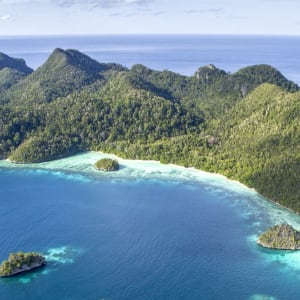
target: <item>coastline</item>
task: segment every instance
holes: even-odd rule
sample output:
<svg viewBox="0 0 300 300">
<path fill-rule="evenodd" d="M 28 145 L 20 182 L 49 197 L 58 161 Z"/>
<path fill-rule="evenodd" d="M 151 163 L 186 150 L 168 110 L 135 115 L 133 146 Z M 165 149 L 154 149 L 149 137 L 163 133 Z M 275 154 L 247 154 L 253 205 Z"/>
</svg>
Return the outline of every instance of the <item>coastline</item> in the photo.
<svg viewBox="0 0 300 300">
<path fill-rule="evenodd" d="M 241 189 L 252 194 L 258 194 L 256 190 L 248 187 L 238 181 L 230 179 L 223 175 L 218 173 L 213 173 L 200 170 L 193 167 L 186 167 L 174 164 L 163 164 L 156 160 L 137 160 L 125 159 L 114 154 L 101 152 L 102 151 L 86 151 L 88 152 L 79 153 L 74 155 L 48 161 L 35 163 L 16 163 L 8 159 L 4 160 L 0 160 L 0 167 L 9 168 L 18 168 L 37 169 L 59 171 L 72 171 L 84 174 L 100 175 L 104 177 L 124 178 L 122 177 L 142 178 L 164 179 L 193 180 L 198 181 L 205 178 L 210 180 L 210 184 L 218 186 L 225 181 L 231 184 L 227 185 L 228 189 L 239 190 Z M 94 168 L 94 165 L 97 159 L 107 158 L 116 159 L 120 165 L 120 171 L 109 173 L 104 173 Z"/>
<path fill-rule="evenodd" d="M 110 179 L 115 180 L 119 180 L 131 178 L 136 180 L 151 179 L 179 181 L 189 182 L 190 181 L 202 183 L 229 191 L 245 194 L 256 199 L 256 205 L 260 206 L 268 211 L 271 208 L 278 211 L 275 216 L 269 215 L 270 222 L 275 225 L 278 222 L 288 222 L 296 228 L 300 230 L 300 221 L 295 219 L 290 216 L 300 217 L 296 212 L 274 201 L 259 194 L 254 188 L 250 188 L 238 181 L 230 179 L 223 175 L 218 173 L 212 173 L 200 170 L 193 167 L 188 168 L 174 164 L 163 164 L 155 160 L 135 160 L 125 159 L 114 154 L 97 151 L 89 151 L 50 161 L 35 163 L 17 164 L 9 160 L 0 160 L 0 167 L 7 168 L 18 169 L 41 170 L 54 172 L 58 176 L 66 176 L 72 180 L 84 181 Z M 120 168 L 117 172 L 102 172 L 97 170 L 94 166 L 95 162 L 102 158 L 110 158 L 118 160 Z"/>
<path fill-rule="evenodd" d="M 159 183 L 164 181 L 176 184 L 183 184 L 192 188 L 194 184 L 200 184 L 217 198 L 221 197 L 231 206 L 236 207 L 239 216 L 243 221 L 249 223 L 250 235 L 245 237 L 252 252 L 260 256 L 268 263 L 278 262 L 295 270 L 299 270 L 300 266 L 300 252 L 284 253 L 282 251 L 270 252 L 273 249 L 261 249 L 256 242 L 258 235 L 263 232 L 269 227 L 281 223 L 288 223 L 296 229 L 300 230 L 300 220 L 299 216 L 293 212 L 262 196 L 256 191 L 237 181 L 231 180 L 220 174 L 206 172 L 193 168 L 188 168 L 172 164 L 162 164 L 158 161 L 152 160 L 132 160 L 124 159 L 115 155 L 96 151 L 91 151 L 64 158 L 42 163 L 24 164 L 15 164 L 7 160 L 0 161 L 0 170 L 10 170 L 15 171 L 22 170 L 39 173 L 44 172 L 52 175 L 57 176 L 58 180 L 65 180 L 78 181 L 78 183 L 95 182 L 103 180 L 110 180 L 117 185 L 121 180 L 131 181 L 135 184 L 147 180 L 153 180 Z M 119 160 L 120 170 L 116 172 L 102 172 L 95 169 L 94 164 L 97 160 L 106 157 Z"/>
</svg>

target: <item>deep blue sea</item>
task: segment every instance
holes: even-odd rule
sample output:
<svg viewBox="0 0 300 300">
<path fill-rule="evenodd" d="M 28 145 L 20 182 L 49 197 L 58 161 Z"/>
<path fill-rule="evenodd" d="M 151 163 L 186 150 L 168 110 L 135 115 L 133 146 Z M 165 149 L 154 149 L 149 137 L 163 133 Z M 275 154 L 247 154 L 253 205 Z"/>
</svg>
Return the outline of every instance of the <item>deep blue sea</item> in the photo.
<svg viewBox="0 0 300 300">
<path fill-rule="evenodd" d="M 0 279 L 0 299 L 15 300 L 155 300 L 192 300 L 196 299 L 227 300 L 291 300 L 300 299 L 300 252 L 266 250 L 256 245 L 256 236 L 273 224 L 288 222 L 300 230 L 300 217 L 293 214 L 265 200 L 252 190 L 219 176 L 155 163 L 120 161 L 122 170 L 113 174 L 103 174 L 94 170 L 92 165 L 102 154 L 88 153 L 66 159 L 35 165 L 14 165 L 4 161 L 0 162 L 0 260 L 6 259 L 9 253 L 17 251 L 37 251 L 46 256 L 48 263 L 44 269 L 12 278 Z M 300 38 L 292 37 L 168 36 L 93 36 L 87 37 L 54 37 L 0 38 L 0 51 L 15 57 L 23 57 L 31 67 L 38 68 L 55 47 L 76 48 L 102 62 L 119 62 L 129 67 L 138 62 L 155 69 L 167 69 L 184 74 L 191 75 L 200 66 L 210 63 L 231 72 L 248 65 L 266 62 L 278 68 L 288 78 L 300 83 L 300 73 L 297 69 L 300 64 Z"/>
</svg>

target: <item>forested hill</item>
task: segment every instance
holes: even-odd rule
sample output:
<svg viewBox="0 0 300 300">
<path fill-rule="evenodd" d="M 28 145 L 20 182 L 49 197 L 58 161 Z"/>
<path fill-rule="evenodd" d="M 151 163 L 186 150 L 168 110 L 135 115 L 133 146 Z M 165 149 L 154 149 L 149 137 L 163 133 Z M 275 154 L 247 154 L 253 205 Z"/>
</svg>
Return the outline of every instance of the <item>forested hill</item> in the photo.
<svg viewBox="0 0 300 300">
<path fill-rule="evenodd" d="M 8 68 L 16 70 L 25 74 L 30 74 L 33 70 L 27 66 L 25 60 L 23 59 L 13 58 L 5 54 L 0 52 L 0 70 L 5 69 L 3 68 Z"/>
<path fill-rule="evenodd" d="M 281 87 L 286 90 L 293 92 L 297 91 L 299 87 L 294 83 L 288 80 L 277 70 L 271 66 L 267 65 L 256 65 L 244 68 L 233 74 L 227 73 L 211 64 L 207 66 L 201 67 L 195 72 L 194 76 L 188 77 L 184 76 L 168 71 L 161 72 L 152 70 L 140 65 L 133 66 L 129 72 L 129 75 L 133 84 L 140 88 L 154 90 L 158 93 L 166 98 L 179 103 L 187 107 L 187 109 L 192 110 L 197 113 L 205 112 L 206 118 L 216 117 L 231 108 L 237 101 L 245 96 L 256 87 L 263 83 L 271 83 Z"/>
<path fill-rule="evenodd" d="M 112 152 L 121 156 L 134 159 L 156 159 L 166 163 L 174 163 L 223 174 L 255 188 L 264 195 L 300 213 L 300 186 L 297 181 L 300 176 L 300 94 L 298 86 L 284 77 L 279 71 L 268 65 L 257 65 L 244 68 L 232 74 L 211 65 L 198 68 L 193 76 L 185 76 L 169 71 L 156 71 L 141 65 L 136 65 L 129 69 L 118 64 L 110 63 L 100 63 L 76 50 L 55 49 L 45 63 L 35 71 L 22 72 L 13 64 L 4 66 L 0 73 L 0 148 L 0 157 L 10 159 L 17 162 L 40 162 L 88 150 L 100 150 Z M 1 84 L 1 72 L 8 70 L 11 75 L 5 77 L 5 84 Z M 14 77 L 12 72 L 20 72 L 21 76 Z M 26 66 L 25 61 L 12 59 Z"/>
<path fill-rule="evenodd" d="M 21 59 L 13 58 L 5 54 L 0 52 L 0 94 L 2 89 L 3 90 L 4 90 L 9 88 L 25 77 L 27 75 L 33 72 L 33 70 L 26 65 L 25 60 Z"/>
<path fill-rule="evenodd" d="M 18 104 L 50 102 L 54 99 L 68 95 L 96 82 L 99 84 L 103 84 L 110 75 L 115 71 L 120 71 L 124 69 L 121 65 L 115 64 L 102 64 L 96 61 L 84 54 L 76 50 L 64 50 L 56 48 L 44 64 L 24 79 L 6 91 L 6 100 Z"/>
</svg>

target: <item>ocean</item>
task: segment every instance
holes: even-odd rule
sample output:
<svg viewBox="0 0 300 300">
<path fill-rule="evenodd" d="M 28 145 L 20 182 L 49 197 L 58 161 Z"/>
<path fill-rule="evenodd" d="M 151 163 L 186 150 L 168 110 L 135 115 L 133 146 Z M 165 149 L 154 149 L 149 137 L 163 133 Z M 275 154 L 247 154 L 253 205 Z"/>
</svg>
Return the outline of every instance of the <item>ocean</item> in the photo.
<svg viewBox="0 0 300 300">
<path fill-rule="evenodd" d="M 37 251 L 45 255 L 48 263 L 43 269 L 11 278 L 0 279 L 0 299 L 17 300 L 56 299 L 67 300 L 172 300 L 192 299 L 231 300 L 260 300 L 264 299 L 291 300 L 300 298 L 300 252 L 266 250 L 256 244 L 257 236 L 271 225 L 287 222 L 300 230 L 300 217 L 268 201 L 251 189 L 218 175 L 171 165 L 162 165 L 157 162 L 119 160 L 121 169 L 114 173 L 104 173 L 94 170 L 93 165 L 99 158 L 112 156 L 101 153 L 90 152 L 46 163 L 23 165 L 16 165 L 0 160 L 0 260 L 5 260 L 10 252 L 23 251 Z M 0 38 L 0 51 L 16 57 L 24 57 L 31 67 L 37 68 L 56 47 L 75 48 L 102 62 L 117 62 L 129 66 L 140 63 L 155 69 L 168 69 L 183 74 L 190 75 L 200 66 L 210 63 L 231 72 L 248 65 L 259 63 L 269 63 L 278 68 L 286 77 L 300 83 L 300 76 L 298 72 L 300 39 L 291 37 L 157 36 L 103 36 L 99 37 L 62 37 Z"/>
</svg>

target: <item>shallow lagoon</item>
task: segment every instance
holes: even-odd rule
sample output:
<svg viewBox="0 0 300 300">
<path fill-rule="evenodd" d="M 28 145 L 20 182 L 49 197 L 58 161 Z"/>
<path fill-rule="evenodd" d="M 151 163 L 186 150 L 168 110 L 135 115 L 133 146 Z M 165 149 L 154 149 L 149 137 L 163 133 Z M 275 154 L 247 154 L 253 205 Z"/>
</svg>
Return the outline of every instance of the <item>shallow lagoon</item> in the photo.
<svg viewBox="0 0 300 300">
<path fill-rule="evenodd" d="M 34 250 L 44 253 L 49 263 L 45 269 L 13 278 L 0 280 L 0 299 L 175 299 L 297 299 L 300 295 L 300 252 L 287 252 L 262 249 L 255 242 L 257 235 L 271 225 L 286 221 L 298 229 L 300 224 L 299 217 L 263 199 L 254 191 L 221 176 L 175 166 L 165 165 L 154 162 L 120 160 L 121 170 L 112 174 L 94 171 L 93 163 L 103 156 L 113 156 L 90 152 L 56 161 L 31 165 L 14 165 L 6 161 L 0 162 L 0 236 L 1 242 L 0 259 L 5 259 L 9 252 Z"/>
</svg>

